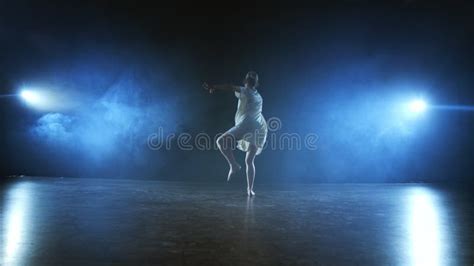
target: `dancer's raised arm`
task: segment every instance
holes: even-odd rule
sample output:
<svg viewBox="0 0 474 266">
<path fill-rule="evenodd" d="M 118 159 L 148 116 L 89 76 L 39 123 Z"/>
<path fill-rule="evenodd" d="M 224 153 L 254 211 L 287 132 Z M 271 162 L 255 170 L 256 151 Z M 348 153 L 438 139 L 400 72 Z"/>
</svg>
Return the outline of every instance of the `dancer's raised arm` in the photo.
<svg viewBox="0 0 474 266">
<path fill-rule="evenodd" d="M 232 91 L 232 92 L 236 91 L 239 92 L 241 87 L 240 86 L 224 84 L 222 85 L 209 85 L 208 83 L 204 82 L 203 84 L 203 88 L 211 93 L 212 93 L 217 90 L 228 91 Z"/>
</svg>

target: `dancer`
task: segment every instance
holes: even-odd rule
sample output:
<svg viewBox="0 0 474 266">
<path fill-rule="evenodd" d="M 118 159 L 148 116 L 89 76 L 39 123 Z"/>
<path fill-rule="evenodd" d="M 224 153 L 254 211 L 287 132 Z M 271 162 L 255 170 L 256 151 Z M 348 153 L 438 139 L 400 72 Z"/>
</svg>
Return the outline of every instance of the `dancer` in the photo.
<svg viewBox="0 0 474 266">
<path fill-rule="evenodd" d="M 235 126 L 230 129 L 217 139 L 217 144 L 219 149 L 229 164 L 229 172 L 227 178 L 228 182 L 241 168 L 233 154 L 233 149 L 237 143 L 237 148 L 246 152 L 245 162 L 246 164 L 247 186 L 247 193 L 250 197 L 255 195 L 253 188 L 255 177 L 255 167 L 254 160 L 256 155 L 260 154 L 266 141 L 267 129 L 266 122 L 262 114 L 263 99 L 257 90 L 259 84 L 258 80 L 258 76 L 256 72 L 250 70 L 247 74 L 244 80 L 244 86 L 226 85 L 210 85 L 204 82 L 203 86 L 210 94 L 217 90 L 228 91 L 234 92 L 238 100 L 237 110 L 235 116 Z"/>
</svg>

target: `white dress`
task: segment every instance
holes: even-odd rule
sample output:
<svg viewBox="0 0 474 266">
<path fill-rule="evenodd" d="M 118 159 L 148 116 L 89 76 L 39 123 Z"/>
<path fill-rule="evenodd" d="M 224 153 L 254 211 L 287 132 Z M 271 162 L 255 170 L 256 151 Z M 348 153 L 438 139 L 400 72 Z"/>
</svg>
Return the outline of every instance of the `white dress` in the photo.
<svg viewBox="0 0 474 266">
<path fill-rule="evenodd" d="M 261 153 L 266 140 L 267 132 L 267 125 L 262 113 L 263 99 L 257 90 L 240 86 L 240 92 L 235 91 L 235 95 L 238 99 L 238 104 L 235 116 L 235 126 L 228 130 L 227 133 L 232 134 L 237 140 L 237 148 L 245 152 L 248 151 L 250 144 L 253 144 L 257 146 L 257 155 Z"/>
</svg>

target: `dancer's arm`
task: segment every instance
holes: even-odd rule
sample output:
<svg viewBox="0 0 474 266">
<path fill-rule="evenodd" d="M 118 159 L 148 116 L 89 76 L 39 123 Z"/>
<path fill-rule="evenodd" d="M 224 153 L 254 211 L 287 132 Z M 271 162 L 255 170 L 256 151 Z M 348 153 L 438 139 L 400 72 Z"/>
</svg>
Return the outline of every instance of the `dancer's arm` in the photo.
<svg viewBox="0 0 474 266">
<path fill-rule="evenodd" d="M 213 93 L 215 90 L 230 91 L 235 91 L 240 92 L 240 86 L 230 85 L 224 84 L 226 85 L 210 85 L 206 83 L 203 83 L 203 86 L 205 90 L 209 91 L 209 93 Z"/>
</svg>

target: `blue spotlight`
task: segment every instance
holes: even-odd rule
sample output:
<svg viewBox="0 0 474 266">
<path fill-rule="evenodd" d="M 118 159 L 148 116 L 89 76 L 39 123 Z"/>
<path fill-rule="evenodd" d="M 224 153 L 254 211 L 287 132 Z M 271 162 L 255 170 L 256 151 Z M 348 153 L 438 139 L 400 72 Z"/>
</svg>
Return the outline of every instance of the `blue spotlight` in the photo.
<svg viewBox="0 0 474 266">
<path fill-rule="evenodd" d="M 408 108 L 411 113 L 421 113 L 425 112 L 427 108 L 427 104 L 424 100 L 420 99 L 415 99 L 408 104 Z"/>
<path fill-rule="evenodd" d="M 47 111 L 56 110 L 66 104 L 66 99 L 61 98 L 57 93 L 53 93 L 53 91 L 46 90 L 33 88 L 24 88 L 20 90 L 18 95 L 27 105 L 33 108 L 38 110 Z"/>
<path fill-rule="evenodd" d="M 417 98 L 409 98 L 401 99 L 400 103 L 397 106 L 396 104 L 397 112 L 400 116 L 401 119 L 409 119 L 407 120 L 417 119 L 422 117 L 425 116 L 426 111 L 431 107 L 425 99 L 420 97 L 415 97 Z"/>
<path fill-rule="evenodd" d="M 19 94 L 22 99 L 27 103 L 35 106 L 41 104 L 44 100 L 40 92 L 34 90 L 30 90 L 24 89 Z"/>
</svg>

